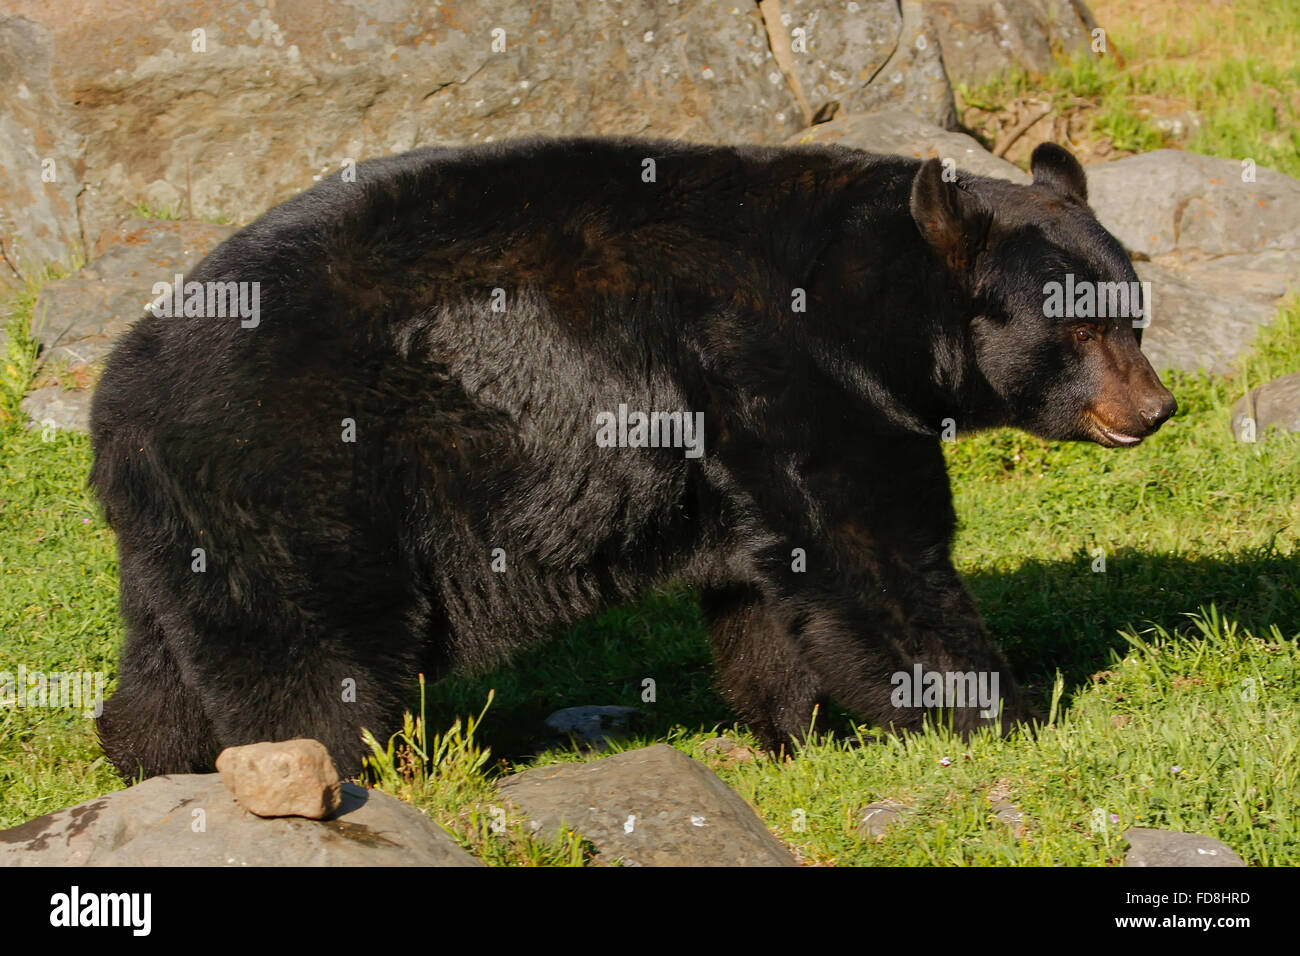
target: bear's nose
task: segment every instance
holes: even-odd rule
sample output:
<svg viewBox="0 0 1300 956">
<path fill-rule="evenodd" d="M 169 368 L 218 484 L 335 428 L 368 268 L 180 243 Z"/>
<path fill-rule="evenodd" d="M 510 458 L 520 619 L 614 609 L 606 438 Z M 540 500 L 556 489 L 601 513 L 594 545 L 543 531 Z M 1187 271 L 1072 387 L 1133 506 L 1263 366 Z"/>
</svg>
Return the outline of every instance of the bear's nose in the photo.
<svg viewBox="0 0 1300 956">
<path fill-rule="evenodd" d="M 1175 413 L 1177 409 L 1177 401 L 1171 393 L 1166 392 L 1164 397 L 1158 401 L 1150 402 L 1139 409 L 1139 414 L 1149 429 L 1155 430 Z"/>
</svg>

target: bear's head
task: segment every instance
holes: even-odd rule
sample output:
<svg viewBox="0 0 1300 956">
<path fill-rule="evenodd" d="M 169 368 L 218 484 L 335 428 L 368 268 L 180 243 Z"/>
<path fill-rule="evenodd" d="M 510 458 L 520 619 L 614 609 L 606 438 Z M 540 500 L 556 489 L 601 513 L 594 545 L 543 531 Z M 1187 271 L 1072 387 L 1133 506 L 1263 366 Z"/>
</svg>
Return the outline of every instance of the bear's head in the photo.
<svg viewBox="0 0 1300 956">
<path fill-rule="evenodd" d="M 948 270 L 978 368 L 999 407 L 990 419 L 1054 440 L 1090 440 L 1108 447 L 1136 446 L 1175 412 L 1177 404 L 1139 348 L 1144 319 L 1145 293 L 1122 246 L 1095 218 L 1088 206 L 1084 170 L 1069 152 L 1046 142 L 1031 154 L 1032 185 L 1023 186 L 986 179 L 954 181 L 936 158 L 924 163 L 913 181 L 909 208 L 922 236 Z"/>
</svg>

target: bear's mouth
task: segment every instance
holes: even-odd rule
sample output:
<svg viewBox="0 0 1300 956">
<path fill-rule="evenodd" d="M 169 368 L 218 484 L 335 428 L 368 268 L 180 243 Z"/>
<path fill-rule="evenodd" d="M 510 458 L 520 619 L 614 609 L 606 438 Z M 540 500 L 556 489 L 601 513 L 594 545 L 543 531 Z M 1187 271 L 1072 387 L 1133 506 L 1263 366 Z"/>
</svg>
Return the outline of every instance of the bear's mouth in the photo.
<svg viewBox="0 0 1300 956">
<path fill-rule="evenodd" d="M 1132 447 L 1142 442 L 1144 436 L 1135 436 L 1110 428 L 1091 410 L 1086 410 L 1085 417 L 1089 432 L 1094 441 L 1105 447 Z"/>
</svg>

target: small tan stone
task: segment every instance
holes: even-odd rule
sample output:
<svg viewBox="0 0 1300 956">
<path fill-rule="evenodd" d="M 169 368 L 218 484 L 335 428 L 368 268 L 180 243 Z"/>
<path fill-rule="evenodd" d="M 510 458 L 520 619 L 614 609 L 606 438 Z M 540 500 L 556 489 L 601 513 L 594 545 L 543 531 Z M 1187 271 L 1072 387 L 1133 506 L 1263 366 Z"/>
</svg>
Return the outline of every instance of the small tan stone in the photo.
<svg viewBox="0 0 1300 956">
<path fill-rule="evenodd" d="M 314 739 L 301 738 L 280 742 L 266 742 L 226 748 L 215 762 L 222 781 L 234 796 L 238 804 L 250 813 L 263 817 L 296 816 L 321 820 L 339 808 L 341 800 L 341 779 L 326 748 Z"/>
</svg>

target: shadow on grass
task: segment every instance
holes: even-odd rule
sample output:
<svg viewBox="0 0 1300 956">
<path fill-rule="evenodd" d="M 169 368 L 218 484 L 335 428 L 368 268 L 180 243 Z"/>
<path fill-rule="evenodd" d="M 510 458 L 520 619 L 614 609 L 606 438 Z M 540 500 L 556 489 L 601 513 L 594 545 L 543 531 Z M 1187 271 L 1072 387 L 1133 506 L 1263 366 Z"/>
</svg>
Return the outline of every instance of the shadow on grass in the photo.
<svg viewBox="0 0 1300 956">
<path fill-rule="evenodd" d="M 1290 637 L 1300 626 L 1300 569 L 1295 560 L 1266 549 L 1223 559 L 1191 559 L 1126 550 L 1107 555 L 1104 573 L 1093 572 L 1094 557 L 1085 553 L 1066 561 L 1029 561 L 1009 571 L 980 570 L 965 576 L 992 634 L 1004 647 L 1018 676 L 1046 709 L 1056 671 L 1062 672 L 1068 698 L 1128 647 L 1120 629 L 1142 632 L 1154 621 L 1173 633 L 1188 630 L 1187 614 L 1214 602 L 1223 615 L 1263 638 L 1275 623 Z M 678 726 L 692 733 L 732 725 L 739 719 L 716 692 L 706 629 L 695 595 L 685 589 L 667 589 L 634 605 L 607 611 L 518 656 L 510 663 L 485 674 L 449 677 L 428 688 L 427 715 L 432 729 L 445 728 L 458 717 L 480 711 L 490 688 L 497 695 L 477 735 L 498 760 L 521 761 L 560 741 L 549 736 L 543 720 L 555 709 L 581 705 L 625 705 L 641 712 L 632 729 L 640 737 L 665 738 Z M 821 730 L 850 731 L 848 717 L 836 710 L 818 722 Z M 654 702 L 643 700 L 647 678 L 654 682 Z"/>
</svg>

